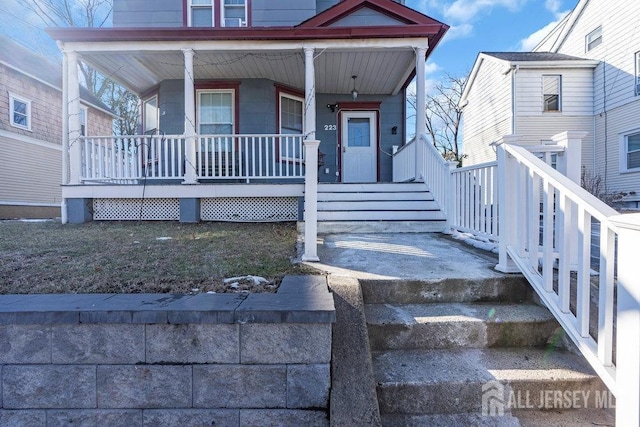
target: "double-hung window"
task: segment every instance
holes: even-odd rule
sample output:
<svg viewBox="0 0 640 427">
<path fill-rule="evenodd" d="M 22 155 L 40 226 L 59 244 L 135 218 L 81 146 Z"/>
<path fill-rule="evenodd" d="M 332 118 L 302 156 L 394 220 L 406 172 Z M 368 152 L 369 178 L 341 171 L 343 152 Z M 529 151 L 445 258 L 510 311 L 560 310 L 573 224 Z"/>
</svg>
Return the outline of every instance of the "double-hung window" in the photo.
<svg viewBox="0 0 640 427">
<path fill-rule="evenodd" d="M 143 130 L 144 134 L 149 135 L 153 135 L 159 133 L 159 115 L 158 100 L 157 96 L 153 96 L 143 101 Z"/>
<path fill-rule="evenodd" d="M 214 0 L 189 0 L 189 26 L 194 27 L 214 27 L 215 15 Z"/>
<path fill-rule="evenodd" d="M 543 101 L 543 112 L 557 112 L 561 111 L 561 75 L 542 75 Z"/>
<path fill-rule="evenodd" d="M 31 101 L 21 97 L 9 93 L 9 99 L 10 107 L 9 111 L 10 117 L 10 124 L 15 127 L 27 130 L 31 130 Z"/>
<path fill-rule="evenodd" d="M 279 108 L 280 114 L 279 121 L 280 127 L 279 132 L 283 135 L 303 135 L 304 109 L 304 99 L 294 95 L 284 93 L 280 93 L 279 100 Z M 301 161 L 303 157 L 302 147 L 300 143 L 300 138 L 292 138 L 282 137 L 280 143 L 280 159 L 283 161 Z"/>
<path fill-rule="evenodd" d="M 631 171 L 640 171 L 640 130 L 636 130 L 621 136 L 621 155 L 620 162 L 622 172 Z"/>
<path fill-rule="evenodd" d="M 220 0 L 223 2 L 221 6 L 222 8 L 222 25 L 226 27 L 242 27 L 247 26 L 247 0 Z"/>
<path fill-rule="evenodd" d="M 219 26 L 226 27 L 243 27 L 247 26 L 248 18 L 248 0 L 187 0 L 188 10 L 188 20 L 187 25 L 193 27 L 215 27 Z"/>
<path fill-rule="evenodd" d="M 198 134 L 202 136 L 213 135 L 233 135 L 235 132 L 235 91 L 227 89 L 207 89 L 197 91 L 197 124 Z M 208 147 L 210 150 L 221 151 L 231 151 L 233 147 L 232 142 L 232 138 L 216 138 L 216 145 Z"/>
<path fill-rule="evenodd" d="M 603 40 L 602 35 L 602 28 L 603 27 L 599 26 L 585 37 L 585 53 L 590 51 L 601 44 Z"/>
</svg>

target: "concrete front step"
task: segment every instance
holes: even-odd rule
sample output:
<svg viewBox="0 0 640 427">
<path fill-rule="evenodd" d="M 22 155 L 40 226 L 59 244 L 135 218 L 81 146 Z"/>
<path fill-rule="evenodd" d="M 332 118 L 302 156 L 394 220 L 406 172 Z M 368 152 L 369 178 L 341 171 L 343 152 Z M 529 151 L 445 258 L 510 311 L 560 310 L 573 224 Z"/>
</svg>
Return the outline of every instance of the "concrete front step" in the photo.
<svg viewBox="0 0 640 427">
<path fill-rule="evenodd" d="M 372 353 L 374 375 L 381 414 L 414 414 L 418 415 L 482 413 L 483 386 L 489 389 L 495 403 L 502 405 L 506 413 L 514 406 L 521 409 L 537 409 L 563 403 L 556 400 L 556 392 L 567 393 L 592 400 L 580 403 L 595 406 L 596 395 L 605 395 L 607 390 L 582 357 L 564 351 L 527 348 L 504 348 L 500 349 L 452 349 L 420 350 L 395 350 Z"/>
<path fill-rule="evenodd" d="M 445 414 L 423 415 L 389 414 L 381 415 L 382 427 L 472 427 L 522 427 L 518 419 L 508 414 L 497 417 L 484 416 L 477 414 L 463 413 L 465 414 Z"/>
<path fill-rule="evenodd" d="M 372 350 L 447 348 L 516 347 L 543 347 L 559 326 L 555 319 L 548 310 L 534 304 L 458 303 L 430 303 L 428 304 L 366 304 L 365 309 L 370 345 Z"/>
<path fill-rule="evenodd" d="M 428 233 L 441 232 L 445 229 L 446 221 L 441 221 L 320 221 L 317 225 L 319 234 L 361 234 L 370 233 L 374 234 L 383 233 Z M 299 230 L 303 230 L 304 223 L 300 222 Z"/>
<path fill-rule="evenodd" d="M 529 300 L 532 295 L 531 287 L 522 276 L 514 275 L 470 280 L 466 279 L 416 280 L 360 280 L 365 304 L 416 304 L 440 302 L 520 302 Z M 460 268 L 465 268 L 462 264 Z"/>
</svg>

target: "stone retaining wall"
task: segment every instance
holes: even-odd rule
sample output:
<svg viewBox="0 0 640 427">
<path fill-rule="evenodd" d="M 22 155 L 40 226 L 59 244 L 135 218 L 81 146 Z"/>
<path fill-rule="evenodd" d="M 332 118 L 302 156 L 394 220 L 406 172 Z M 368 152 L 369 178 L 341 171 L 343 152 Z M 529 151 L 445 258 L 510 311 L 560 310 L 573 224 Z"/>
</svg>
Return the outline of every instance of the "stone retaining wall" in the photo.
<svg viewBox="0 0 640 427">
<path fill-rule="evenodd" d="M 285 278 L 277 294 L 232 295 L 228 294 L 183 296 L 155 294 L 111 295 L 0 295 L 0 341 L 1 397 L 0 426 L 63 426 L 203 426 L 328 425 L 327 412 L 330 385 L 331 323 L 335 321 L 334 304 L 323 276 L 290 276 Z"/>
</svg>

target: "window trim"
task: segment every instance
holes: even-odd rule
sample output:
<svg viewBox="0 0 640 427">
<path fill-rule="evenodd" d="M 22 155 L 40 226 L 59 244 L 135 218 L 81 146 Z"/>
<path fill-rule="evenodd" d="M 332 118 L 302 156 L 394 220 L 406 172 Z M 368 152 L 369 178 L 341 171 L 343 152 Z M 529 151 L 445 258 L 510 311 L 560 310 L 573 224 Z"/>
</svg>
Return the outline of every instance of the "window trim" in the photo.
<svg viewBox="0 0 640 427">
<path fill-rule="evenodd" d="M 302 130 L 301 135 L 305 134 L 304 125 L 305 127 L 305 98 L 303 92 L 290 88 L 276 84 L 276 128 L 278 133 L 282 134 L 282 122 L 281 118 L 282 110 L 282 98 L 287 98 L 302 102 Z M 304 148 L 302 151 L 300 158 L 294 157 L 282 157 L 280 144 L 278 140 L 278 146 L 276 151 L 277 155 L 277 161 L 280 162 L 297 163 L 304 162 Z"/>
<path fill-rule="evenodd" d="M 10 125 L 16 128 L 28 131 L 32 131 L 32 101 L 24 97 L 9 92 L 9 117 Z M 17 101 L 26 105 L 26 113 L 24 114 L 26 117 L 27 125 L 25 126 L 14 121 L 14 116 L 15 112 L 14 107 L 14 101 Z"/>
<path fill-rule="evenodd" d="M 603 43 L 603 36 L 602 25 L 600 25 L 585 36 L 585 52 L 589 52 L 599 46 Z"/>
<path fill-rule="evenodd" d="M 207 93 L 230 93 L 232 102 L 231 104 L 232 122 L 232 133 L 229 135 L 234 135 L 238 133 L 237 100 L 237 90 L 232 87 L 224 88 L 226 87 L 215 87 L 211 88 L 207 87 L 203 87 L 199 88 L 196 88 L 196 127 L 196 135 L 205 135 L 200 133 L 200 113 L 201 109 L 200 98 L 200 94 Z"/>
<path fill-rule="evenodd" d="M 640 51 L 634 53 L 635 71 L 634 82 L 635 96 L 640 96 Z"/>
<path fill-rule="evenodd" d="M 79 117 L 80 125 L 80 136 L 84 136 L 82 137 L 88 136 L 88 121 L 89 109 L 87 106 L 81 105 L 80 107 L 80 111 L 81 113 Z M 84 134 L 82 131 L 82 127 L 84 125 Z M 84 113 L 84 124 L 83 122 L 83 117 L 82 113 Z"/>
<path fill-rule="evenodd" d="M 542 74 L 542 112 L 546 114 L 547 112 L 552 114 L 557 113 L 562 113 L 562 74 Z M 545 94 L 545 77 L 556 77 L 558 80 L 558 94 Z M 545 95 L 557 95 L 558 99 L 558 110 L 550 110 L 546 109 L 547 104 L 545 101 Z"/>
<path fill-rule="evenodd" d="M 225 15 L 226 7 L 229 6 L 233 7 L 238 5 L 226 5 L 224 0 L 217 0 L 220 1 L 220 27 L 226 27 L 226 19 Z M 248 26 L 249 18 L 249 12 L 248 14 L 249 6 L 249 0 L 244 0 L 244 25 L 240 25 L 239 27 L 229 27 L 232 28 L 240 28 Z"/>
<path fill-rule="evenodd" d="M 142 106 L 141 110 L 142 118 L 141 129 L 143 134 L 147 134 L 148 130 L 146 127 L 146 121 L 147 117 L 146 110 L 146 105 L 150 100 L 155 99 L 156 101 L 156 128 L 151 130 L 155 130 L 154 135 L 160 133 L 159 97 L 157 93 L 142 98 Z"/>
<path fill-rule="evenodd" d="M 225 7 L 224 0 L 210 0 L 212 11 L 212 28 L 224 28 L 224 13 Z M 191 0 L 183 0 L 183 25 L 186 27 L 192 27 L 192 10 L 194 6 Z M 250 27 L 252 18 L 251 7 L 251 0 L 244 0 L 245 14 L 245 25 L 242 27 Z M 209 6 L 199 5 L 195 5 L 196 9 L 198 7 L 204 8 Z M 208 27 L 200 27 L 204 29 Z"/>
<path fill-rule="evenodd" d="M 640 172 L 640 167 L 628 168 L 628 155 L 629 153 L 627 149 L 628 137 L 633 136 L 640 135 L 640 128 L 636 128 L 629 131 L 620 134 L 619 159 L 619 169 L 620 173 L 636 173 Z M 640 152 L 640 150 L 634 150 L 634 152 Z"/>
</svg>

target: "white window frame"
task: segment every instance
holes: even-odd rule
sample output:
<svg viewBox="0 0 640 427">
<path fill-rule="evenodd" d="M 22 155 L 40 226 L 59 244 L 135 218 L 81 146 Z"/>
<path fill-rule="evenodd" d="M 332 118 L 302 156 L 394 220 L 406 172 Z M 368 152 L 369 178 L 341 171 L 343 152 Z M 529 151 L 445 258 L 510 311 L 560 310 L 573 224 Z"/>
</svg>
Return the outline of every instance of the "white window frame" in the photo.
<svg viewBox="0 0 640 427">
<path fill-rule="evenodd" d="M 188 0 L 188 4 L 187 23 L 188 27 L 193 27 L 193 10 L 196 9 L 207 9 L 207 8 L 211 10 L 211 17 L 212 27 L 215 27 L 215 0 L 209 0 L 209 4 L 207 5 L 196 4 L 196 5 L 193 4 L 193 0 Z"/>
<path fill-rule="evenodd" d="M 32 131 L 32 116 L 31 101 L 21 96 L 16 95 L 10 92 L 9 93 L 9 114 L 10 126 L 18 128 L 23 130 Z M 26 110 L 25 114 L 27 123 L 26 126 L 21 124 L 14 121 L 14 116 L 15 112 L 14 107 L 14 101 L 16 101 L 26 105 Z"/>
<path fill-rule="evenodd" d="M 196 92 L 196 132 L 199 136 L 208 135 L 200 133 L 201 117 L 201 94 L 214 93 L 227 93 L 231 94 L 231 116 L 232 120 L 231 125 L 231 132 L 229 135 L 236 135 L 236 125 L 237 121 L 235 105 L 236 101 L 236 93 L 235 89 L 198 89 Z M 221 151 L 229 151 L 234 149 L 229 146 L 227 141 Z M 209 145 L 208 150 L 212 150 L 216 152 L 220 150 L 218 146 L 211 146 L 210 142 Z M 215 124 L 224 124 L 222 123 L 212 123 Z"/>
<path fill-rule="evenodd" d="M 603 43 L 603 37 L 602 26 L 598 26 L 598 27 L 585 36 L 585 52 L 588 52 L 594 49 Z"/>
<path fill-rule="evenodd" d="M 619 163 L 619 169 L 621 173 L 625 173 L 640 172 L 640 167 L 630 168 L 628 166 L 628 138 L 631 136 L 640 136 L 640 128 L 637 128 L 630 131 L 620 134 L 620 146 L 619 150 L 620 154 Z M 634 150 L 633 153 L 640 153 L 640 150 Z"/>
<path fill-rule="evenodd" d="M 158 100 L 158 95 L 154 95 L 144 99 L 142 102 L 142 130 L 143 134 L 148 134 L 146 133 L 153 130 L 155 132 L 152 134 L 158 134 L 160 129 L 160 120 Z M 151 129 L 147 129 L 147 114 L 146 107 L 148 103 L 153 100 L 155 100 L 155 115 L 156 127 Z"/>
<path fill-rule="evenodd" d="M 635 96 L 640 96 L 640 51 L 635 53 L 634 57 L 635 61 L 635 79 L 634 77 Z"/>
<path fill-rule="evenodd" d="M 226 0 L 219 0 L 221 9 L 220 13 L 221 19 L 221 26 L 226 28 L 226 12 L 227 8 L 238 8 L 241 6 L 244 8 L 244 20 L 241 21 L 241 25 L 238 27 L 244 27 L 248 26 L 248 0 L 243 0 L 245 4 L 241 5 L 232 4 L 229 5 L 225 4 Z M 234 18 L 229 18 L 232 19 Z"/>
<path fill-rule="evenodd" d="M 558 113 L 562 112 L 562 75 L 556 74 L 546 74 L 542 76 L 542 104 L 543 102 L 542 109 L 543 113 Z M 545 78 L 557 78 L 558 82 L 558 94 L 545 94 Z M 558 95 L 558 106 L 557 110 L 551 110 L 546 108 L 547 104 L 545 100 L 546 95 Z"/>
<path fill-rule="evenodd" d="M 88 107 L 80 105 L 80 114 L 79 118 L 80 126 L 80 135 L 83 136 L 87 136 L 88 134 L 88 114 L 89 112 Z M 83 130 L 83 125 L 84 127 L 84 133 Z"/>
<path fill-rule="evenodd" d="M 283 110 L 283 99 L 285 98 L 296 101 L 301 103 L 302 109 L 302 125 L 303 127 L 299 135 L 304 135 L 305 111 L 305 98 L 298 96 L 285 92 L 281 92 L 279 95 L 278 104 L 279 108 L 278 109 L 280 117 L 278 119 L 279 123 L 279 127 L 278 132 L 282 135 L 284 134 L 282 130 L 283 128 L 283 122 L 282 118 Z M 283 145 L 284 144 L 280 143 L 279 148 L 279 157 L 281 162 L 300 162 L 304 160 L 304 148 L 298 157 L 285 157 L 283 154 Z"/>
</svg>

